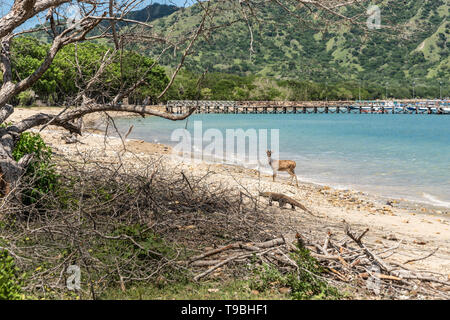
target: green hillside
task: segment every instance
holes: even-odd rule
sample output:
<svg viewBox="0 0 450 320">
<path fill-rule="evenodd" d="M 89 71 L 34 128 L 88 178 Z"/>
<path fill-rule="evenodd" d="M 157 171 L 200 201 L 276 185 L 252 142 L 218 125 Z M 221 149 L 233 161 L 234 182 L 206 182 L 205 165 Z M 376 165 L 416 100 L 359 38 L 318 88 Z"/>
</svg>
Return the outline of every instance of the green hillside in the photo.
<svg viewBox="0 0 450 320">
<path fill-rule="evenodd" d="M 186 62 L 186 68 L 195 72 L 202 72 L 208 68 L 209 72 L 218 72 L 239 75 L 259 75 L 279 79 L 291 79 L 299 81 L 312 80 L 319 82 L 345 81 L 350 80 L 379 82 L 382 87 L 387 80 L 391 83 L 400 83 L 414 79 L 424 83 L 450 78 L 450 44 L 448 40 L 450 32 L 449 9 L 448 1 L 438 0 L 412 0 L 406 1 L 386 0 L 381 4 L 382 24 L 399 28 L 395 30 L 378 30 L 365 33 L 360 26 L 352 26 L 334 27 L 325 32 L 312 29 L 298 23 L 296 19 L 287 15 L 278 5 L 266 6 L 261 10 L 260 17 L 264 23 L 252 22 L 254 52 L 250 55 L 250 35 L 248 26 L 242 21 L 210 34 L 196 43 L 195 53 L 189 56 Z M 154 21 L 156 31 L 175 37 L 191 32 L 200 22 L 202 12 L 198 4 Z M 163 61 L 165 65 L 174 66 L 177 60 L 171 55 L 167 55 Z M 233 21 L 233 13 L 227 12 L 225 16 L 215 19 L 222 22 Z M 181 49 L 177 57 L 181 56 Z"/>
<path fill-rule="evenodd" d="M 449 80 L 450 76 L 449 38 L 450 28 L 448 0 L 410 0 L 406 1 L 390 0 L 379 0 L 382 24 L 388 27 L 378 30 L 365 30 L 366 7 L 347 9 L 342 12 L 348 15 L 360 14 L 360 25 L 344 24 L 340 21 L 332 21 L 325 30 L 324 15 L 299 9 L 296 13 L 303 22 L 288 14 L 278 5 L 265 3 L 257 11 L 257 19 L 250 19 L 253 35 L 252 51 L 249 27 L 242 19 L 237 2 L 215 0 L 207 3 L 222 10 L 209 16 L 205 25 L 206 30 L 214 26 L 214 31 L 204 33 L 199 37 L 173 85 L 161 100 L 180 99 L 290 100 L 362 99 L 405 98 L 419 97 L 426 98 L 446 97 L 450 96 Z M 143 21 L 152 21 L 152 35 L 167 37 L 171 43 L 177 43 L 180 38 L 191 37 L 200 24 L 203 12 L 199 4 L 186 8 L 156 4 L 130 12 L 127 18 Z M 177 46 L 177 50 L 164 55 L 159 62 L 166 68 L 168 77 L 180 60 L 186 44 Z M 129 48 L 152 58 L 159 56 L 161 49 L 158 43 L 149 45 L 137 42 L 129 44 Z M 39 32 L 33 36 L 46 44 L 51 40 L 46 32 Z M 119 32 L 126 33 L 132 24 L 118 22 Z M 99 45 L 111 45 L 102 39 L 95 41 Z M 110 27 L 108 22 L 103 22 L 102 28 Z M 228 26 L 216 29 L 219 24 Z M 91 34 L 100 33 L 96 28 Z M 205 70 L 209 70 L 205 76 L 201 76 Z M 329 14 L 327 19 L 335 19 Z"/>
</svg>

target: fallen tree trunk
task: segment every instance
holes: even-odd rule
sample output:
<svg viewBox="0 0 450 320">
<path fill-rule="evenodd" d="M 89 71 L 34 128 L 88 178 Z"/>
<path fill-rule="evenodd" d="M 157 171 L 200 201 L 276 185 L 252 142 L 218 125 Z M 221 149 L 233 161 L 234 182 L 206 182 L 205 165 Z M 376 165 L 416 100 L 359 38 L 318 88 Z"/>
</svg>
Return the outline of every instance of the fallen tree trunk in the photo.
<svg viewBox="0 0 450 320">
<path fill-rule="evenodd" d="M 26 155 L 18 162 L 13 159 L 12 153 L 18 141 L 20 134 L 35 127 L 44 126 L 49 124 L 61 127 L 74 134 L 81 135 L 81 124 L 78 120 L 88 114 L 97 112 L 114 111 L 120 111 L 140 114 L 141 116 L 150 115 L 156 116 L 175 121 L 185 119 L 193 113 L 196 109 L 195 107 L 183 114 L 175 114 L 167 113 L 140 106 L 113 104 L 100 105 L 96 103 L 92 100 L 85 97 L 83 105 L 70 111 L 56 115 L 43 113 L 39 113 L 29 117 L 15 124 L 0 129 L 0 193 L 4 196 L 10 193 L 15 188 L 31 159 L 33 155 Z M 0 109 L 5 111 L 0 116 L 4 115 L 6 119 L 12 112 L 5 112 L 11 108 Z"/>
</svg>

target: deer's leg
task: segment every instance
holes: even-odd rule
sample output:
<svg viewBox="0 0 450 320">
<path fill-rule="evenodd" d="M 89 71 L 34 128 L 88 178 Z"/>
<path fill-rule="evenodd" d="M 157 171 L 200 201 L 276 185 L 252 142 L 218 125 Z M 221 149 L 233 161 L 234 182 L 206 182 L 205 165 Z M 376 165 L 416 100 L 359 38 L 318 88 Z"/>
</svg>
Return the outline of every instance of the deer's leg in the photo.
<svg viewBox="0 0 450 320">
<path fill-rule="evenodd" d="M 293 175 L 292 169 L 288 169 L 287 171 L 290 176 L 291 176 L 290 183 L 291 184 L 292 184 L 294 177 L 294 173 Z"/>
<path fill-rule="evenodd" d="M 294 169 L 290 169 L 292 170 L 289 170 L 289 174 L 290 174 L 292 179 L 291 180 L 292 182 L 295 177 L 296 185 L 298 188 L 298 180 L 296 175 Z"/>
<path fill-rule="evenodd" d="M 276 173 L 274 170 L 273 175 L 273 182 L 275 182 Z"/>
</svg>

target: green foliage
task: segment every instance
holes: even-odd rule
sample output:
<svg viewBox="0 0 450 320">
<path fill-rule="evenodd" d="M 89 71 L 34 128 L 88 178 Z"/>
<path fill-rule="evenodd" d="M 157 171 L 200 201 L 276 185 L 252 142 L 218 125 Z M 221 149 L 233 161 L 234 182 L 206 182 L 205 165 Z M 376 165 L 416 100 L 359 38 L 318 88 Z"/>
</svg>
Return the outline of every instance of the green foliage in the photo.
<svg viewBox="0 0 450 320">
<path fill-rule="evenodd" d="M 140 80 L 143 75 L 148 72 L 148 74 L 145 80 L 145 84 L 141 86 L 129 96 L 129 103 L 142 103 L 147 96 L 150 100 L 148 103 L 153 104 L 157 104 L 157 97 L 168 84 L 168 79 L 163 68 L 157 65 L 154 66 L 154 62 L 151 58 L 143 56 L 131 51 L 124 53 L 122 60 L 122 69 L 120 69 L 120 63 L 113 64 L 112 79 L 123 79 L 120 81 L 112 82 L 113 93 L 119 90 L 120 86 L 129 87 Z"/>
<path fill-rule="evenodd" d="M 200 89 L 198 85 L 198 81 L 200 80 L 200 75 L 195 74 L 185 70 L 184 70 L 178 74 L 178 75 L 175 79 L 173 85 L 169 89 L 167 93 L 164 97 L 165 100 L 196 100 L 202 98 L 201 96 Z"/>
<path fill-rule="evenodd" d="M 34 100 L 34 95 L 32 90 L 27 90 L 19 93 L 17 97 L 21 106 L 28 106 L 32 104 Z"/>
<path fill-rule="evenodd" d="M 91 247 L 92 255 L 94 256 L 105 264 L 110 264 L 115 265 L 117 256 L 121 259 L 132 261 L 135 265 L 143 268 L 150 263 L 164 259 L 168 260 L 177 258 L 177 253 L 173 246 L 157 234 L 150 230 L 147 225 L 141 224 L 137 224 L 127 225 L 118 223 L 109 236 L 115 240 L 111 241 L 100 239 L 91 243 Z M 164 274 L 164 278 L 173 281 L 182 282 L 186 280 L 186 276 L 183 272 L 179 272 L 175 270 L 170 270 L 172 271 Z"/>
<path fill-rule="evenodd" d="M 75 44 L 67 45 L 59 51 L 49 68 L 37 82 L 33 85 L 33 89 L 39 97 L 52 104 L 66 101 L 77 94 L 79 83 L 88 81 L 95 75 L 106 52 L 110 49 L 108 46 L 92 42 L 77 43 L 76 56 L 75 54 Z M 99 82 L 91 90 L 103 101 L 116 94 L 120 88 L 129 86 L 146 74 L 144 84 L 137 88 L 136 92 L 130 97 L 133 102 L 140 102 L 147 96 L 154 101 L 159 94 L 168 83 L 168 79 L 163 68 L 154 63 L 154 59 L 126 50 L 112 57 L 112 63 L 107 66 L 102 74 Z M 14 81 L 18 81 L 30 75 L 37 69 L 44 59 L 50 45 L 40 42 L 37 38 L 25 37 L 20 37 L 13 40 L 12 45 L 12 64 Z M 30 104 L 28 93 L 18 97 L 18 102 L 24 105 Z M 77 59 L 82 74 L 80 75 L 74 67 Z"/>
<path fill-rule="evenodd" d="M 244 22 L 232 23 L 229 27 L 217 30 L 209 40 L 199 39 L 192 54 L 187 57 L 185 65 L 187 69 L 179 73 L 172 87 L 163 98 L 163 102 L 167 100 L 200 99 L 223 100 L 314 100 L 373 99 L 385 98 L 386 90 L 385 83 L 389 82 L 388 97 L 403 98 L 413 98 L 412 81 L 417 81 L 416 97 L 434 98 L 439 96 L 439 82 L 450 78 L 450 46 L 447 40 L 450 34 L 450 23 L 445 21 L 449 6 L 443 1 L 422 1 L 415 0 L 407 3 L 390 1 L 380 4 L 383 15 L 383 23 L 395 27 L 409 26 L 403 37 L 398 37 L 399 31 L 388 29 L 365 33 L 357 26 L 330 27 L 328 31 L 320 33 L 313 28 L 300 28 L 295 18 L 285 14 L 284 10 L 276 5 L 265 6 L 260 13 L 266 22 L 254 29 L 253 38 L 254 54 L 249 52 L 250 34 Z M 107 67 L 99 83 L 91 89 L 101 102 L 107 100 L 123 86 L 130 84 L 151 68 L 145 81 L 129 98 L 130 103 L 140 103 L 149 98 L 149 103 L 159 103 L 157 96 L 168 82 L 166 72 L 149 57 L 159 54 L 161 48 L 156 45 L 151 49 L 136 45 L 113 58 L 113 63 Z M 77 43 L 77 56 L 83 75 L 77 75 L 75 68 L 75 45 L 67 45 L 57 55 L 48 71 L 32 86 L 39 98 L 55 105 L 76 95 L 80 82 L 89 80 L 94 74 L 109 46 L 95 42 Z M 198 22 L 203 12 L 198 4 L 179 10 L 173 6 L 154 4 L 143 9 L 131 12 L 128 17 L 142 21 L 153 21 L 156 34 L 170 32 L 169 38 L 189 33 Z M 31 37 L 20 37 L 13 40 L 12 49 L 13 73 L 16 81 L 30 75 L 42 62 L 49 48 L 48 44 Z M 182 50 L 177 50 L 176 55 L 168 54 L 162 57 L 162 63 L 170 68 L 178 64 Z M 299 9 L 298 13 L 313 25 L 321 23 L 320 19 L 310 19 L 312 15 Z M 235 18 L 230 11 L 228 15 L 217 17 L 223 25 Z M 442 96 L 450 96 L 448 82 L 442 86 Z M 360 8 L 348 8 L 348 14 L 366 13 Z M 21 104 L 29 104 L 25 96 L 20 99 Z M 126 23 L 118 23 L 119 28 L 127 29 Z M 206 68 L 208 72 L 205 77 L 199 76 Z M 41 34 L 40 39 L 46 39 L 47 35 Z"/>
<path fill-rule="evenodd" d="M 386 94 L 386 83 L 374 83 L 366 81 L 345 81 L 320 83 L 312 81 L 278 80 L 257 76 L 242 76 L 219 73 L 208 74 L 200 83 L 201 75 L 186 71 L 182 71 L 166 95 L 164 100 L 194 100 L 198 99 L 211 100 L 287 100 L 295 101 L 316 100 L 347 100 L 360 99 L 364 100 L 377 99 L 384 99 Z M 388 83 L 388 98 L 412 98 L 412 83 Z M 430 82 L 430 86 L 416 85 L 416 96 L 427 97 L 439 96 L 439 82 Z M 443 97 L 450 94 L 447 87 L 443 84 L 442 89 Z"/>
<path fill-rule="evenodd" d="M 22 291 L 21 287 L 22 279 L 19 273 L 19 269 L 15 265 L 13 258 L 4 250 L 0 250 L 0 300 L 18 300 L 22 299 Z"/>
<path fill-rule="evenodd" d="M 202 89 L 201 90 L 201 95 L 204 101 L 205 100 L 210 100 L 212 96 L 212 90 L 209 88 L 204 88 Z"/>
<path fill-rule="evenodd" d="M 27 204 L 34 203 L 40 199 L 42 195 L 56 189 L 58 177 L 51 163 L 52 152 L 50 147 L 48 147 L 38 133 L 24 132 L 21 135 L 17 144 L 13 151 L 13 156 L 14 160 L 19 161 L 25 154 L 33 154 L 33 160 L 28 166 L 24 177 L 31 183 L 29 189 L 25 190 L 22 196 L 22 201 Z"/>
<path fill-rule="evenodd" d="M 36 39 L 29 37 L 21 37 L 12 41 L 11 50 L 12 69 L 15 82 L 16 81 L 26 78 L 30 75 L 40 66 L 46 55 L 50 47 L 48 44 L 42 44 Z M 57 90 L 64 73 L 60 69 L 57 64 L 52 64 L 40 79 L 34 84 L 33 89 L 39 96 L 47 92 L 53 92 Z"/>
<path fill-rule="evenodd" d="M 340 295 L 337 289 L 328 285 L 324 280 L 318 277 L 324 272 L 318 261 L 312 257 L 306 248 L 299 248 L 298 252 L 293 252 L 292 257 L 294 261 L 296 261 L 300 269 L 298 275 L 291 273 L 288 277 L 288 282 L 292 290 L 292 297 L 295 299 L 303 299 L 308 298 L 317 299 L 338 298 Z"/>
<path fill-rule="evenodd" d="M 412 98 L 411 81 L 422 82 L 423 91 L 420 96 L 433 98 L 439 95 L 439 80 L 450 78 L 449 57 L 450 50 L 448 42 L 450 31 L 447 14 L 449 6 L 445 1 L 414 1 L 406 2 L 388 1 L 379 4 L 383 13 L 382 23 L 398 29 L 387 28 L 367 33 L 363 32 L 362 27 L 352 26 L 330 26 L 327 32 L 319 32 L 314 28 L 300 27 L 294 16 L 286 15 L 284 10 L 275 4 L 270 4 L 261 9 L 259 18 L 265 21 L 253 29 L 253 45 L 254 53 L 250 54 L 250 34 L 245 22 L 235 23 L 214 33 L 212 37 L 206 40 L 200 39 L 196 44 L 196 49 L 186 61 L 186 67 L 193 72 L 199 74 L 208 68 L 207 78 L 211 74 L 231 74 L 246 77 L 253 75 L 271 79 L 291 79 L 302 84 L 311 81 L 323 88 L 328 81 L 328 99 L 354 99 L 359 97 L 358 84 L 362 79 L 368 99 L 385 98 L 384 82 L 389 82 L 390 96 L 401 98 Z M 188 33 L 192 28 L 193 22 L 200 21 L 202 10 L 197 4 L 169 16 L 155 20 L 155 30 L 162 33 L 175 31 L 175 35 Z M 237 89 L 231 90 L 230 78 L 223 78 L 224 81 L 215 81 L 216 86 L 207 85 L 213 92 L 213 98 L 222 99 L 226 91 L 226 99 L 236 98 L 240 100 L 256 96 L 245 94 L 247 86 L 238 84 L 235 79 L 231 79 Z M 310 22 L 310 26 L 321 23 L 320 18 L 310 21 L 311 15 L 305 7 L 295 12 Z M 179 60 L 182 50 L 176 56 L 170 55 L 163 57 L 162 63 L 174 67 Z M 259 99 L 281 99 L 283 93 L 267 90 Z M 303 91 L 298 95 L 306 98 L 319 99 L 321 91 L 314 89 L 313 93 Z M 347 14 L 359 14 L 364 17 L 363 7 L 348 8 Z M 222 24 L 235 18 L 231 12 L 228 17 L 216 17 Z M 450 96 L 448 84 L 444 88 L 443 96 Z M 159 49 L 155 47 L 155 51 L 149 50 L 148 54 L 156 54 Z M 410 88 L 406 93 L 403 88 Z M 347 82 L 353 82 L 352 87 Z"/>
<path fill-rule="evenodd" d="M 169 259 L 174 257 L 176 253 L 164 240 L 144 225 L 138 224 L 134 225 L 125 225 L 117 227 L 115 231 L 112 234 L 113 236 L 124 235 L 124 234 L 133 238 L 136 243 L 133 246 L 133 251 L 128 248 L 131 243 L 127 239 L 115 242 L 114 247 L 108 250 L 117 250 L 118 253 L 132 256 L 137 254 L 137 257 L 144 260 L 147 259 L 160 259 L 163 257 Z M 124 245 L 128 250 L 122 250 Z"/>
<path fill-rule="evenodd" d="M 265 299 L 267 300 L 286 299 L 286 295 L 276 291 L 259 292 L 258 294 L 254 294 L 250 288 L 249 281 L 240 279 L 222 281 L 200 281 L 202 282 L 184 281 L 168 282 L 164 284 L 149 282 L 151 283 L 140 284 L 134 285 L 130 287 L 124 292 L 118 288 L 110 288 L 98 298 L 105 300 L 126 300 L 130 299 L 137 300 L 158 300 L 160 299 L 167 300 L 231 300 L 235 299 L 242 300 Z"/>
<path fill-rule="evenodd" d="M 48 163 L 51 158 L 51 148 L 47 146 L 39 134 L 30 132 L 26 132 L 21 134 L 20 138 L 13 152 L 13 158 L 17 161 L 21 159 L 24 155 L 34 153 L 36 161 L 41 162 Z M 36 164 L 29 167 L 35 168 Z"/>
<path fill-rule="evenodd" d="M 286 287 L 290 289 L 290 294 L 292 299 L 336 299 L 342 297 L 337 289 L 328 285 L 325 280 L 321 279 L 320 277 L 323 270 L 318 261 L 311 256 L 306 248 L 299 248 L 296 252 L 291 254 L 291 258 L 296 262 L 299 268 L 296 272 L 290 272 L 283 274 L 275 267 L 265 264 L 256 268 L 254 272 L 255 277 L 252 282 L 251 288 L 261 291 L 265 291 L 274 287 Z"/>
</svg>

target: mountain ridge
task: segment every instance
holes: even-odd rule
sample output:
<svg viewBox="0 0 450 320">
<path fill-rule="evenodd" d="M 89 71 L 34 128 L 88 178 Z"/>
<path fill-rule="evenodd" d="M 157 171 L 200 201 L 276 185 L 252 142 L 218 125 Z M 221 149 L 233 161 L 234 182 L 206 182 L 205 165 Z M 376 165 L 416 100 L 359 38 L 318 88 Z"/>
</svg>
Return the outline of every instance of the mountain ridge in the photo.
<svg viewBox="0 0 450 320">
<path fill-rule="evenodd" d="M 400 5 L 393 1 L 385 1 L 385 7 L 381 7 L 384 21 L 396 21 L 396 26 L 400 25 L 409 26 L 405 34 L 408 38 L 397 38 L 387 31 L 369 33 L 364 40 L 362 31 L 355 27 L 345 27 L 323 33 L 306 28 L 300 29 L 296 27 L 295 21 L 290 21 L 276 8 L 267 9 L 264 14 L 269 22 L 254 29 L 253 38 L 254 53 L 250 54 L 249 46 L 250 38 L 247 26 L 243 23 L 238 23 L 210 35 L 208 39 L 200 39 L 194 47 L 194 53 L 187 59 L 186 68 L 196 72 L 202 72 L 207 69 L 211 72 L 219 72 L 242 75 L 254 74 L 282 79 L 334 81 L 377 79 L 398 82 L 416 79 L 450 79 L 450 44 L 448 40 L 450 33 L 450 23 L 448 19 L 449 4 L 441 0 L 423 1 L 414 0 L 405 5 Z M 201 12 L 197 4 L 166 16 L 154 20 L 155 29 L 164 34 L 167 29 L 176 34 L 188 33 L 200 19 Z M 172 57 L 165 57 L 161 64 L 173 67 L 177 60 Z M 281 24 L 276 21 L 286 22 Z"/>
</svg>

